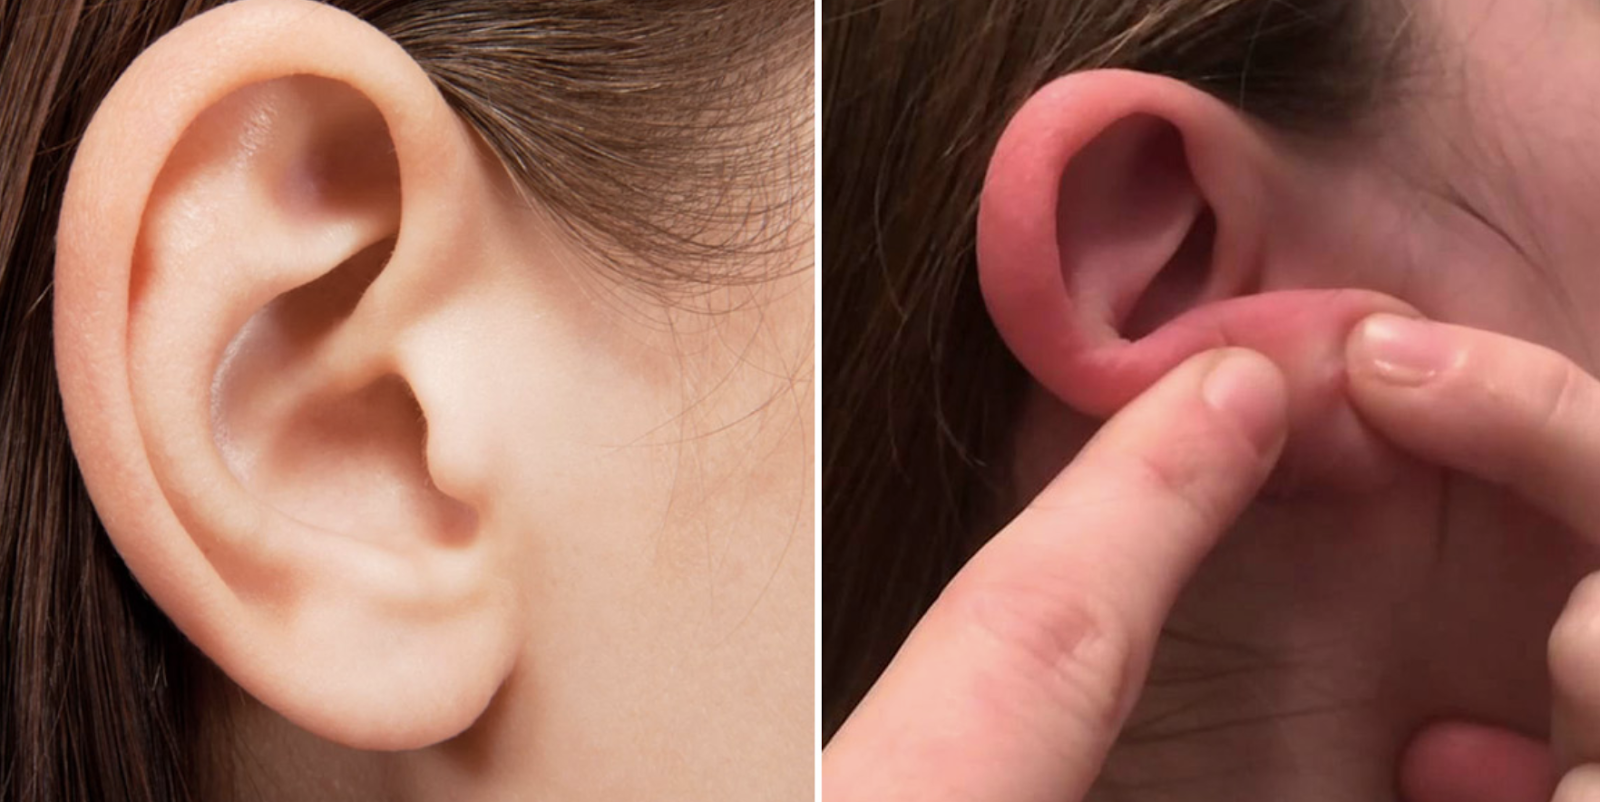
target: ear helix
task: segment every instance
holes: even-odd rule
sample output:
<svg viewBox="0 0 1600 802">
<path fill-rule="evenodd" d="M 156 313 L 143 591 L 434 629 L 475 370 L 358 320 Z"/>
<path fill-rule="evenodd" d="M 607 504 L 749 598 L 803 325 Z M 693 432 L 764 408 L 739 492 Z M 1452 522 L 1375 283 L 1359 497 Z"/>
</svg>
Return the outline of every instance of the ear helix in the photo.
<svg viewBox="0 0 1600 802">
<path fill-rule="evenodd" d="M 1269 236 L 1274 150 L 1237 111 L 1195 89 L 1158 76 L 1110 70 L 1069 75 L 1039 90 L 1009 122 L 992 157 L 980 204 L 977 237 L 980 281 L 990 316 L 1013 354 L 1044 388 L 1071 407 L 1092 417 L 1108 418 L 1189 357 L 1224 346 L 1251 348 L 1271 358 L 1289 379 L 1291 432 L 1282 463 L 1285 487 L 1353 489 L 1383 484 L 1400 457 L 1367 429 L 1344 396 L 1343 347 L 1350 328 L 1370 313 L 1408 309 L 1392 297 L 1352 290 L 1261 292 Z"/>
<path fill-rule="evenodd" d="M 300 0 L 240 0 L 194 18 L 145 51 L 106 98 L 78 148 L 61 215 L 55 298 L 62 397 L 85 480 L 107 532 L 142 587 L 195 645 L 248 694 L 314 735 L 365 749 L 417 748 L 457 735 L 481 715 L 517 660 L 521 610 L 517 588 L 502 579 L 507 544 L 486 536 L 472 508 L 434 486 L 423 453 L 433 448 L 405 340 L 474 266 L 439 256 L 474 252 L 468 210 L 480 200 L 477 147 L 426 75 L 395 42 L 346 12 Z"/>
</svg>

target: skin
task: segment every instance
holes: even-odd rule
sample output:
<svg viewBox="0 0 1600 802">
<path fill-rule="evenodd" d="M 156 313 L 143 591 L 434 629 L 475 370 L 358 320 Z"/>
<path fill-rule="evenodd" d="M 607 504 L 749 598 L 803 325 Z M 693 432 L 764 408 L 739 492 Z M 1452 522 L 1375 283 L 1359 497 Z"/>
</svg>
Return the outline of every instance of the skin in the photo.
<svg viewBox="0 0 1600 802">
<path fill-rule="evenodd" d="M 504 172 L 401 48 L 353 16 L 301 0 L 242 0 L 189 22 L 141 55 L 101 106 L 76 156 L 61 220 L 54 296 L 58 370 L 75 452 L 100 517 L 138 582 L 218 670 L 202 723 L 214 758 L 203 799 L 800 799 L 812 796 L 811 354 L 813 316 L 809 228 L 757 269 L 784 276 L 674 304 L 634 290 L 558 226 L 551 210 L 520 201 Z"/>
<path fill-rule="evenodd" d="M 824 754 L 823 793 L 829 800 L 886 799 L 1041 800 L 1082 798 L 1133 701 L 1161 625 L 1176 594 L 1202 557 L 1265 479 L 1281 450 L 1287 427 L 1284 379 L 1269 361 L 1248 351 L 1225 351 L 1201 355 L 1187 362 L 1109 423 L 1068 468 L 970 562 L 919 624 L 889 669 L 833 739 Z M 1163 447 L 1173 439 L 1196 444 L 1180 453 Z M 1109 530 L 1127 535 L 1113 540 L 1100 535 Z"/>
<path fill-rule="evenodd" d="M 1169 607 L 1205 550 L 1213 548 L 1276 461 L 1287 433 L 1283 379 L 1269 362 L 1247 351 L 1207 353 L 1180 366 L 1106 425 L 1068 468 L 970 563 L 917 628 L 889 670 L 830 745 L 824 772 L 831 798 L 1068 799 L 1084 797 L 1128 714 Z M 1501 485 L 1587 539 L 1600 541 L 1592 479 L 1600 469 L 1600 440 L 1591 424 L 1600 413 L 1600 382 L 1555 351 L 1502 335 L 1379 314 L 1356 328 L 1347 345 L 1349 396 L 1375 427 L 1418 458 Z M 1414 802 L 1589 802 L 1600 798 L 1600 577 L 1597 571 L 1577 586 L 1549 635 L 1553 727 L 1549 746 L 1510 730 L 1465 722 L 1438 723 L 1419 735 L 1402 758 L 1400 788 Z M 1236 370 L 1221 404 L 1211 382 L 1223 362 Z M 1193 453 L 1163 447 L 1174 438 L 1196 444 Z M 1125 585 L 1123 574 L 1136 574 L 1137 588 Z"/>
<path fill-rule="evenodd" d="M 1366 324 L 1350 341 L 1351 393 L 1374 424 L 1419 457 L 1503 485 L 1586 540 L 1599 540 L 1592 490 L 1594 471 L 1600 464 L 1600 442 L 1592 424 L 1600 410 L 1600 382 L 1559 353 L 1507 337 L 1462 327 L 1380 318 Z M 1595 777 L 1600 765 L 1600 642 L 1595 625 L 1600 621 L 1600 572 L 1587 576 L 1575 589 L 1549 636 L 1548 657 L 1553 702 L 1549 746 L 1507 730 L 1471 724 L 1444 724 L 1425 732 L 1411 749 L 1402 768 L 1402 785 L 1415 802 L 1540 800 L 1552 798 L 1569 802 L 1600 799 Z"/>
<path fill-rule="evenodd" d="M 1157 557 L 1112 587 L 1055 579 L 1051 560 L 1031 560 L 1061 612 L 1091 610 L 1112 621 L 1122 660 L 1082 661 L 1071 636 L 1020 641 L 1056 645 L 1055 668 L 1081 699 L 1138 701 L 1073 709 L 989 689 L 1032 686 L 1014 678 L 943 696 L 942 706 L 979 705 L 1049 717 L 1059 738 L 1040 744 L 1036 728 L 981 714 L 949 726 L 896 727 L 940 714 L 868 701 L 825 754 L 824 782 L 838 789 L 893 768 L 889 790 L 916 772 L 882 755 L 888 734 L 933 743 L 919 769 L 936 777 L 966 769 L 953 744 L 982 755 L 1049 755 L 990 784 L 956 774 L 965 795 L 909 794 L 905 798 L 1184 800 L 1302 799 L 1335 802 L 1549 799 L 1559 773 L 1591 755 L 1562 756 L 1565 727 L 1587 733 L 1591 716 L 1563 695 L 1564 677 L 1587 674 L 1590 639 L 1556 626 L 1571 593 L 1600 563 L 1590 517 L 1564 516 L 1513 467 L 1545 443 L 1583 443 L 1581 414 L 1558 430 L 1486 445 L 1484 432 L 1560 395 L 1546 367 L 1553 353 L 1593 375 L 1599 247 L 1587 150 L 1600 9 L 1575 0 L 1528 3 L 1458 0 L 1417 4 L 1411 24 L 1424 56 L 1401 98 L 1365 133 L 1314 141 L 1270 131 L 1215 100 L 1154 76 L 1102 71 L 1069 76 L 1042 88 L 1009 123 L 991 162 L 979 213 L 978 258 L 984 297 L 998 330 L 1035 382 L 1016 427 L 1014 521 L 1024 520 L 1096 451 L 1082 451 L 1108 417 L 1114 430 L 1187 361 L 1218 347 L 1246 347 L 1267 356 L 1284 375 L 1288 434 L 1273 475 L 1234 519 L 1218 514 L 1205 557 L 1190 575 Z M 1370 374 L 1348 364 L 1362 321 L 1375 314 L 1417 315 L 1497 335 L 1511 354 L 1460 375 L 1477 396 L 1439 392 L 1386 417 Z M 1051 501 L 1051 536 L 1080 550 L 1129 548 L 1127 526 L 1094 526 L 1103 504 Z M 1200 208 L 1216 215 L 1217 243 L 1198 265 L 1199 291 L 1180 296 L 1166 280 Z M 1154 454 L 1124 440 L 1132 460 L 1219 459 L 1207 437 L 1173 437 L 1154 421 L 1162 447 Z M 1152 120 L 1179 133 L 1181 161 L 1172 158 L 1128 119 Z M 1576 460 L 1528 475 L 1555 487 L 1593 474 Z M 920 629 L 883 682 L 916 675 L 900 663 L 936 653 Z M 1161 494 L 1133 484 L 1117 494 L 1121 508 L 1161 510 Z M 1177 162 L 1184 172 L 1152 181 L 1148 165 Z M 1574 789 L 1595 782 L 1586 768 L 1565 780 Z M 1565 645 L 1545 659 L 1552 630 Z M 1162 311 L 1133 325 L 1137 307 Z M 1167 610 L 1158 621 L 1124 611 Z M 1190 542 L 1173 527 L 1160 542 Z"/>
</svg>

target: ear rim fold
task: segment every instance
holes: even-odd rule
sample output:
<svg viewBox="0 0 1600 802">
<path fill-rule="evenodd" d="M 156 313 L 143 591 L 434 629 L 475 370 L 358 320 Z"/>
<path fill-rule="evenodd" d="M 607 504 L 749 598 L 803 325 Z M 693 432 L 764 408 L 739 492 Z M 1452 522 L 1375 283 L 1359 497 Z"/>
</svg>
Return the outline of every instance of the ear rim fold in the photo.
<svg viewBox="0 0 1600 802">
<path fill-rule="evenodd" d="M 1077 156 L 1093 149 L 1102 135 L 1131 120 L 1146 118 L 1168 126 L 1178 134 L 1197 204 L 1191 209 L 1194 221 L 1212 215 L 1216 228 L 1208 280 L 1200 302 L 1246 292 L 1258 283 L 1265 236 L 1262 212 L 1273 158 L 1265 139 L 1237 110 L 1174 79 L 1123 70 L 1096 70 L 1069 75 L 1049 83 L 1030 98 L 1008 124 L 991 159 L 978 213 L 977 248 L 980 284 L 990 315 L 1011 350 L 1041 385 L 1071 405 L 1094 416 L 1109 416 L 1194 351 L 1163 335 L 1182 317 L 1131 343 L 1118 331 L 1163 267 L 1153 263 L 1128 267 L 1128 273 L 1106 277 L 1097 297 L 1085 299 L 1079 291 L 1084 282 L 1073 273 L 1083 266 L 1064 263 L 1074 255 L 1062 252 L 1058 219 L 1073 212 L 1062 207 L 1062 183 Z M 1174 243 L 1143 253 L 1174 252 L 1183 238 L 1170 238 Z"/>
</svg>

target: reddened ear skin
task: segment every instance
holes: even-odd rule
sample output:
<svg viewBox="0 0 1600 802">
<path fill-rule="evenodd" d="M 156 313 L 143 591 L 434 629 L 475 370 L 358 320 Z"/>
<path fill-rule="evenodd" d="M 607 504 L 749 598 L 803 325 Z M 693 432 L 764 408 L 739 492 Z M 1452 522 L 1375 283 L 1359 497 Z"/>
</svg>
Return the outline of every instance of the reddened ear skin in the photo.
<svg viewBox="0 0 1600 802">
<path fill-rule="evenodd" d="M 1349 289 L 1258 291 L 1274 284 L 1277 259 L 1292 249 L 1274 248 L 1273 210 L 1281 177 L 1273 141 L 1252 122 L 1214 98 L 1168 78 L 1120 71 L 1098 71 L 1067 76 L 1041 89 L 1008 124 L 991 161 L 978 216 L 977 243 L 980 285 L 991 317 L 1010 350 L 1041 385 L 1063 402 L 1088 416 L 1109 417 L 1186 359 L 1211 348 L 1244 347 L 1267 355 L 1289 380 L 1291 433 L 1274 486 L 1286 492 L 1322 489 L 1344 492 L 1382 487 L 1403 459 L 1367 429 L 1345 397 L 1344 343 L 1357 322 L 1373 313 L 1417 314 L 1408 304 L 1380 293 Z M 1173 270 L 1198 271 L 1198 288 L 1145 331 L 1130 331 L 1128 311 L 1158 289 L 1159 275 Z M 1173 178 L 1171 149 L 1138 152 L 1155 138 L 1148 124 L 1129 126 L 1130 119 L 1164 121 L 1182 139 L 1176 162 L 1191 180 Z M 1208 253 L 1184 253 L 1172 229 L 1202 226 L 1207 211 L 1216 222 L 1215 239 Z M 1106 137 L 1139 137 L 1130 145 L 1106 144 Z M 1087 233 L 1078 221 L 1106 221 Z M 1116 185 L 1118 181 L 1142 183 L 1134 191 Z M 1080 158 L 1097 159 L 1094 165 L 1073 164 Z"/>
<path fill-rule="evenodd" d="M 1327 492 L 1344 493 L 1379 489 L 1387 485 L 1405 458 L 1363 422 L 1347 397 L 1344 343 L 1361 320 L 1380 311 L 1416 317 L 1417 311 L 1390 296 L 1359 290 L 1297 290 L 1271 292 L 1210 303 L 1189 311 L 1139 341 L 1090 344 L 1059 362 L 1060 397 L 1092 415 L 1109 416 L 1191 355 L 1216 348 L 1241 347 L 1261 352 L 1281 368 L 1288 381 L 1290 435 L 1270 489 L 1282 493 Z M 1066 377 L 1093 378 L 1072 383 Z"/>
</svg>

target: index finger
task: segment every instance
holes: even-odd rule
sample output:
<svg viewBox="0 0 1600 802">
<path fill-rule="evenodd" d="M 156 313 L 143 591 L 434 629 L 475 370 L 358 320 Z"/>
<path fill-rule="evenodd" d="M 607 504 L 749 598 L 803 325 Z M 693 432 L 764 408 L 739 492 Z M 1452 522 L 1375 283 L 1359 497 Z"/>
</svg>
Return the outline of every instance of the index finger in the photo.
<svg viewBox="0 0 1600 802">
<path fill-rule="evenodd" d="M 1204 354 L 1182 365 L 1112 420 L 1055 481 L 960 572 L 915 629 L 889 668 L 823 753 L 823 795 L 830 800 L 962 800 L 966 802 L 1076 801 L 1086 792 L 1135 699 L 1166 614 L 1188 576 L 1263 483 L 1283 446 L 1287 396 L 1282 375 L 1262 356 L 1241 350 Z"/>
<path fill-rule="evenodd" d="M 1367 421 L 1397 443 L 1429 461 L 1503 485 L 1597 544 L 1600 538 L 1600 383 L 1556 351 L 1494 333 L 1424 321 L 1379 316 L 1365 322 L 1354 331 L 1347 349 L 1350 395 Z M 1591 577 L 1577 587 L 1550 636 L 1548 654 L 1555 708 L 1552 724 L 1552 743 L 1564 763 L 1600 757 L 1600 577 Z"/>
<path fill-rule="evenodd" d="M 1506 486 L 1576 530 L 1591 530 L 1600 514 L 1600 483 L 1594 478 L 1600 468 L 1600 384 L 1563 355 L 1544 347 L 1487 331 L 1379 314 L 1357 326 L 1347 349 L 1350 396 L 1368 422 L 1404 448 L 1429 461 Z"/>
</svg>

